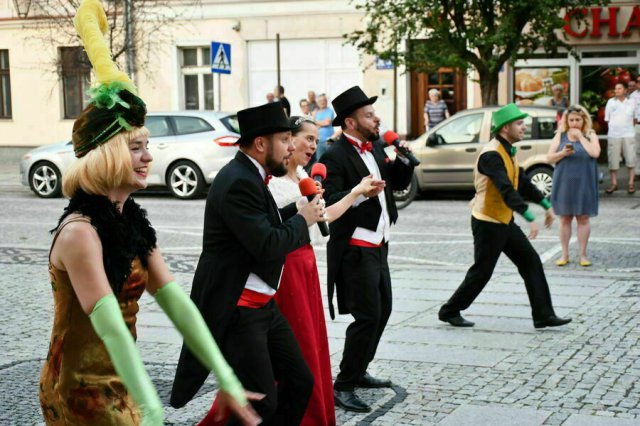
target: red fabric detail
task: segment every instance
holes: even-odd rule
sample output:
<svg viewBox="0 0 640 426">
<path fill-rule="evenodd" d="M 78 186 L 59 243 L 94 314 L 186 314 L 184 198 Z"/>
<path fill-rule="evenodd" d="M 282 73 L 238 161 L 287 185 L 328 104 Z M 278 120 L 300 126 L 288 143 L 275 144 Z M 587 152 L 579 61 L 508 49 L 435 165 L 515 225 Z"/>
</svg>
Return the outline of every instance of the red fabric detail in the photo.
<svg viewBox="0 0 640 426">
<path fill-rule="evenodd" d="M 312 373 L 315 380 L 311 396 L 301 426 L 335 426 L 336 424 L 329 349 L 319 276 L 314 252 L 311 245 L 306 245 L 288 254 L 286 259 L 281 281 L 275 299 L 282 314 L 288 321 L 299 345 L 304 358 Z"/>
<path fill-rule="evenodd" d="M 211 408 L 203 420 L 198 423 L 197 426 L 224 426 L 227 422 L 230 416 L 230 412 L 228 412 L 223 416 L 221 420 L 218 421 L 214 420 L 216 416 L 218 409 L 218 395 L 217 393 Z"/>
<path fill-rule="evenodd" d="M 264 306 L 274 297 L 269 295 L 264 294 L 248 289 L 244 289 L 237 303 L 237 306 L 252 308 L 256 309 Z"/>
<path fill-rule="evenodd" d="M 270 180 L 271 180 L 273 176 L 271 175 L 266 175 L 266 178 L 265 176 L 264 181 L 265 185 L 268 185 Z"/>
<path fill-rule="evenodd" d="M 368 141 L 364 142 L 360 144 L 356 141 L 350 138 L 345 135 L 346 138 L 348 142 L 359 149 L 361 154 L 364 154 L 366 151 L 371 152 L 373 148 L 373 146 L 372 142 Z"/>
<path fill-rule="evenodd" d="M 382 246 L 383 244 L 382 242 L 378 244 L 374 244 L 363 240 L 352 238 L 349 241 L 349 245 L 354 246 L 356 246 L 368 248 L 378 248 Z"/>
</svg>

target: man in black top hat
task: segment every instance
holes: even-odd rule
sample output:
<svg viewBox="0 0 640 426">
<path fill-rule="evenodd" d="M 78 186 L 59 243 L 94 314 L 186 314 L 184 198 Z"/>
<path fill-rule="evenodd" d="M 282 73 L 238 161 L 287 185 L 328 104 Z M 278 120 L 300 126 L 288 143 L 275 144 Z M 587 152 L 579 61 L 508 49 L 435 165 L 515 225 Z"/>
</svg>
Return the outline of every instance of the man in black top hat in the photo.
<svg viewBox="0 0 640 426">
<path fill-rule="evenodd" d="M 326 151 L 321 160 L 327 167 L 327 177 L 324 183 L 324 196 L 328 205 L 337 202 L 366 176 L 373 175 L 375 179 L 384 180 L 386 184 L 363 196 L 341 217 L 330 224 L 330 239 L 327 246 L 328 268 L 328 295 L 331 318 L 335 317 L 332 301 L 335 285 L 339 314 L 352 314 L 354 321 L 347 329 L 344 351 L 339 373 L 334 384 L 334 398 L 338 406 L 348 410 L 363 412 L 369 411 L 370 407 L 354 394 L 355 387 L 391 387 L 391 381 L 374 378 L 367 373 L 367 367 L 374 357 L 378 344 L 391 312 L 392 301 L 391 282 L 387 259 L 390 226 L 397 220 L 398 215 L 392 191 L 405 189 L 412 178 L 413 170 L 408 161 L 399 155 L 395 161 L 390 161 L 379 138 L 380 119 L 376 116 L 373 104 L 378 97 L 367 97 L 359 87 L 355 86 L 336 97 L 332 103 L 337 115 L 332 125 L 342 127 L 342 136 Z"/>
<path fill-rule="evenodd" d="M 323 219 L 324 210 L 318 198 L 297 211 L 295 203 L 279 210 L 268 188 L 269 176 L 284 176 L 287 171 L 286 165 L 294 150 L 290 127 L 281 103 L 277 102 L 239 111 L 238 118 L 241 136 L 239 140 L 240 151 L 218 174 L 211 186 L 206 204 L 202 253 L 194 276 L 191 297 L 199 308 L 227 360 L 246 389 L 265 394 L 263 399 L 252 404 L 266 424 L 297 425 L 302 418 L 313 387 L 313 377 L 306 364 L 290 327 L 279 311 L 273 299 L 279 283 L 286 254 L 310 242 L 308 226 Z M 181 407 L 194 397 L 209 373 L 187 348 L 183 346 L 171 395 L 171 406 Z"/>
</svg>

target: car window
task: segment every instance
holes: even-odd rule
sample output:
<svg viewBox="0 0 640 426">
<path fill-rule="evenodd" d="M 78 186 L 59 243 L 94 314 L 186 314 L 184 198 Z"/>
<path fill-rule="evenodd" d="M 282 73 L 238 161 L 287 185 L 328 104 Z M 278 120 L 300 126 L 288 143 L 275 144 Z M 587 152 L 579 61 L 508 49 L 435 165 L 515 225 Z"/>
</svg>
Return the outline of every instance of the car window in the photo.
<svg viewBox="0 0 640 426">
<path fill-rule="evenodd" d="M 523 140 L 530 140 L 532 139 L 533 131 L 532 124 L 533 120 L 531 116 L 527 116 L 524 120 L 525 126 L 526 124 L 526 129 Z"/>
<path fill-rule="evenodd" d="M 161 116 L 147 116 L 145 122 L 145 127 L 150 131 L 150 137 L 155 137 L 170 136 L 172 133 L 167 117 Z"/>
<path fill-rule="evenodd" d="M 465 143 L 474 143 L 479 141 L 479 136 L 484 113 L 479 113 L 477 114 L 473 114 L 465 115 L 461 117 L 453 119 L 438 130 L 437 134 L 443 138 L 444 142 L 448 144 Z"/>
<path fill-rule="evenodd" d="M 237 115 L 230 115 L 232 116 L 227 116 L 220 119 L 220 120 L 223 124 L 228 130 L 236 133 L 240 133 L 239 129 L 239 125 L 237 117 Z"/>
<path fill-rule="evenodd" d="M 177 135 L 188 134 L 206 132 L 216 130 L 208 122 L 198 117 L 178 116 L 173 117 L 176 128 Z"/>
<path fill-rule="evenodd" d="M 554 137 L 557 127 L 557 122 L 555 117 L 540 117 L 537 119 L 538 133 L 537 139 L 551 139 Z"/>
</svg>

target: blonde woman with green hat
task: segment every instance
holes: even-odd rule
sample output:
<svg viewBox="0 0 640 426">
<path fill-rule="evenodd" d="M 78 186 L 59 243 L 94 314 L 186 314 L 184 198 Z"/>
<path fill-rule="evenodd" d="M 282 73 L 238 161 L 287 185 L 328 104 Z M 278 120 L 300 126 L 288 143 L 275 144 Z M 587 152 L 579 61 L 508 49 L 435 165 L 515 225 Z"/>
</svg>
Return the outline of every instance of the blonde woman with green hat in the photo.
<svg viewBox="0 0 640 426">
<path fill-rule="evenodd" d="M 532 309 L 534 328 L 559 326 L 569 323 L 571 319 L 557 317 L 553 308 L 549 288 L 540 258 L 529 241 L 536 238 L 539 229 L 534 216 L 525 201 L 525 197 L 539 204 L 546 210 L 544 222 L 546 228 L 550 227 L 554 219 L 550 203 L 532 183 L 519 165 L 516 157 L 517 149 L 514 144 L 523 139 L 526 129 L 525 119 L 527 115 L 512 102 L 493 113 L 491 130 L 494 137 L 481 152 L 474 171 L 475 196 L 471 203 L 472 211 L 471 224 L 474 240 L 474 263 L 468 271 L 462 283 L 447 302 L 439 309 L 439 319 L 456 327 L 472 327 L 474 323 L 463 318 L 460 313 L 471 305 L 489 281 L 501 253 L 505 253 L 516 266 L 524 282 Z M 514 220 L 514 211 L 521 215 L 530 225 L 529 240 Z"/>
<path fill-rule="evenodd" d="M 63 191 L 70 200 L 55 229 L 49 257 L 49 280 L 53 294 L 54 315 L 48 353 L 40 376 L 39 397 L 46 425 L 162 425 L 164 420 L 163 405 L 145 369 L 135 344 L 138 301 L 145 290 L 150 293 L 184 338 L 186 344 L 196 355 L 206 370 L 214 372 L 219 385 L 223 411 L 233 411 L 245 425 L 257 424 L 260 420 L 247 401 L 261 396 L 247 394 L 223 356 L 196 307 L 172 276 L 160 253 L 155 232 L 144 211 L 130 196 L 135 190 L 144 188 L 152 157 L 148 150 L 148 131 L 144 126 L 146 107 L 130 79 L 115 66 L 103 35 L 107 28 L 107 18 L 99 0 L 83 0 L 77 12 L 74 22 L 95 71 L 97 83 L 90 91 L 91 102 L 74 123 L 72 139 L 76 160 L 63 178 Z"/>
</svg>

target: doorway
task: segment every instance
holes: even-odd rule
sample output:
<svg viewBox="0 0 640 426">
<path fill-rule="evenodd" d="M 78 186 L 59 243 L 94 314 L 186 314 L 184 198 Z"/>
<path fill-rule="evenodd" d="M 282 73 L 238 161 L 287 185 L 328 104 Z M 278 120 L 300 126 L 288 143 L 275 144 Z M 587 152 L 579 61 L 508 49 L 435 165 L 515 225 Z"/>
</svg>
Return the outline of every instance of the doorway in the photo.
<svg viewBox="0 0 640 426">
<path fill-rule="evenodd" d="M 410 77 L 411 81 L 411 136 L 416 137 L 425 132 L 424 123 L 424 105 L 428 98 L 428 91 L 434 88 L 439 90 L 443 99 L 446 103 L 450 114 L 452 115 L 458 111 L 466 109 L 466 102 L 467 98 L 466 93 L 467 79 L 465 74 L 454 68 L 447 67 L 443 67 L 432 73 L 422 73 L 411 71 Z"/>
</svg>

